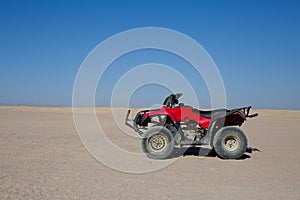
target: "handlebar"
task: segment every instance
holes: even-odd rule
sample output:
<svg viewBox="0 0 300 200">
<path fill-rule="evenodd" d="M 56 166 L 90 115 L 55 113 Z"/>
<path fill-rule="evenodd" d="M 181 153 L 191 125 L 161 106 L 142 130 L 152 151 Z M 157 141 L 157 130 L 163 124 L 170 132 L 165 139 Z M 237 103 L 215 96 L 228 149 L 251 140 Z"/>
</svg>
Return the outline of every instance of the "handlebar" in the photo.
<svg viewBox="0 0 300 200">
<path fill-rule="evenodd" d="M 172 94 L 170 95 L 164 100 L 163 105 L 165 105 L 169 107 L 173 107 L 173 105 L 178 103 L 178 99 L 184 94 L 180 93 L 175 93 L 177 94 Z"/>
</svg>

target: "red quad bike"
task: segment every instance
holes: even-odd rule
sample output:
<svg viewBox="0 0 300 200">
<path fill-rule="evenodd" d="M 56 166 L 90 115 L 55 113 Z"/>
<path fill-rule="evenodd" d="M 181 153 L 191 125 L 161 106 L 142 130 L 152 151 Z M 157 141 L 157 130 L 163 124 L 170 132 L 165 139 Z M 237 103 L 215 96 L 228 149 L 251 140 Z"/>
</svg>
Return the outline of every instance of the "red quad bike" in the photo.
<svg viewBox="0 0 300 200">
<path fill-rule="evenodd" d="M 246 119 L 258 116 L 258 113 L 250 115 L 249 112 L 252 106 L 232 109 L 219 109 L 206 111 L 197 109 L 178 102 L 179 97 L 183 95 L 180 93 L 172 94 L 165 99 L 163 106 L 159 109 L 145 110 L 138 112 L 133 120 L 128 119 L 130 113 L 130 109 L 126 115 L 125 124 L 132 128 L 142 136 L 142 146 L 143 150 L 148 157 L 154 159 L 163 159 L 167 158 L 171 155 L 175 145 L 206 145 L 210 144 L 211 148 L 216 152 L 218 156 L 224 159 L 235 159 L 239 158 L 245 153 L 247 146 L 247 140 L 246 136 L 241 129 L 240 129 L 235 126 L 241 126 Z M 132 124 L 128 123 L 132 120 Z"/>
</svg>

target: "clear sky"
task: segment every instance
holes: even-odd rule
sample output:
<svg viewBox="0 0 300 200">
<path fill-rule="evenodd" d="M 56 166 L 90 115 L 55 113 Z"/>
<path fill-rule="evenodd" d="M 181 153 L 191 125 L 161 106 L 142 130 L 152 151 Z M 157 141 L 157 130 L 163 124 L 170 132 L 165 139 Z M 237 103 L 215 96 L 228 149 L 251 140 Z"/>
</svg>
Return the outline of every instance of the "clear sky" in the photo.
<svg viewBox="0 0 300 200">
<path fill-rule="evenodd" d="M 164 27 L 181 32 L 193 38 L 203 46 L 214 60 L 220 71 L 223 78 L 227 95 L 228 107 L 242 106 L 250 104 L 259 109 L 300 109 L 300 9 L 299 1 L 238 0 L 222 1 L 155 1 L 84 1 L 58 0 L 40 1 L 22 0 L 18 1 L 0 0 L 0 105 L 34 105 L 71 106 L 73 85 L 77 71 L 84 59 L 92 49 L 102 41 L 115 34 L 129 29 L 141 27 Z M 136 65 L 151 62 L 165 63 L 179 68 L 187 64 L 175 56 L 153 50 L 132 53 L 114 63 L 108 71 L 104 80 L 99 82 L 99 89 L 110 92 L 113 87 L 114 82 L 127 70 Z M 144 87 L 138 90 L 132 99 L 130 106 L 146 107 L 155 103 L 161 103 L 164 96 L 168 95 L 168 89 L 154 85 Z M 194 76 L 192 71 L 186 71 L 185 75 L 195 82 L 199 81 L 199 87 L 196 92 L 203 100 L 200 105 L 204 107 L 210 103 L 205 86 Z M 110 102 L 108 96 L 98 94 L 96 98 L 98 106 L 108 106 Z M 144 93 L 150 91 L 152 97 L 145 97 Z M 127 67 L 121 68 L 125 63 Z"/>
</svg>

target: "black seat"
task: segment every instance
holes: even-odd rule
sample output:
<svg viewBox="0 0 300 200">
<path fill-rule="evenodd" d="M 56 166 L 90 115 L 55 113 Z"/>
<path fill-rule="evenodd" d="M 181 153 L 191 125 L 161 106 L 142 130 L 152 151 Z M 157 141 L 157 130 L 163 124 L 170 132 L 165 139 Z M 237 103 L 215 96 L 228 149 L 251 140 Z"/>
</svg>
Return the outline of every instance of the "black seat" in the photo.
<svg viewBox="0 0 300 200">
<path fill-rule="evenodd" d="M 212 119 L 210 118 L 215 118 L 221 116 L 226 115 L 231 113 L 231 110 L 223 109 L 218 109 L 206 111 L 197 109 L 195 108 L 193 108 L 192 111 L 196 114 L 204 117 L 207 118 Z"/>
</svg>

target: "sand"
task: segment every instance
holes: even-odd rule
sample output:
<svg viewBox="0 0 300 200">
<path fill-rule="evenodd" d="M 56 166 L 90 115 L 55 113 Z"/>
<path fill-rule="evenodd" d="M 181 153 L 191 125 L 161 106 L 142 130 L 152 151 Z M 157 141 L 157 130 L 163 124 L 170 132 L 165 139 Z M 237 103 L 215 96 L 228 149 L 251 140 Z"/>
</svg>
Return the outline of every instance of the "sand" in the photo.
<svg viewBox="0 0 300 200">
<path fill-rule="evenodd" d="M 192 148 L 183 156 L 169 166 L 155 172 L 140 174 L 125 173 L 109 168 L 91 156 L 82 144 L 77 133 L 70 108 L 24 107 L 0 107 L 0 199 L 300 199 L 300 144 L 300 111 L 283 111 L 259 110 L 259 117 L 248 120 L 241 128 L 247 133 L 250 148 L 260 150 L 249 152 L 238 160 L 223 160 L 213 155 L 208 156 L 198 155 L 199 148 Z M 130 151 L 139 152 L 140 147 L 139 139 L 122 133 L 122 130 L 113 123 L 109 109 L 97 108 L 97 115 L 105 130 L 110 132 L 108 138 L 117 145 Z"/>
</svg>

